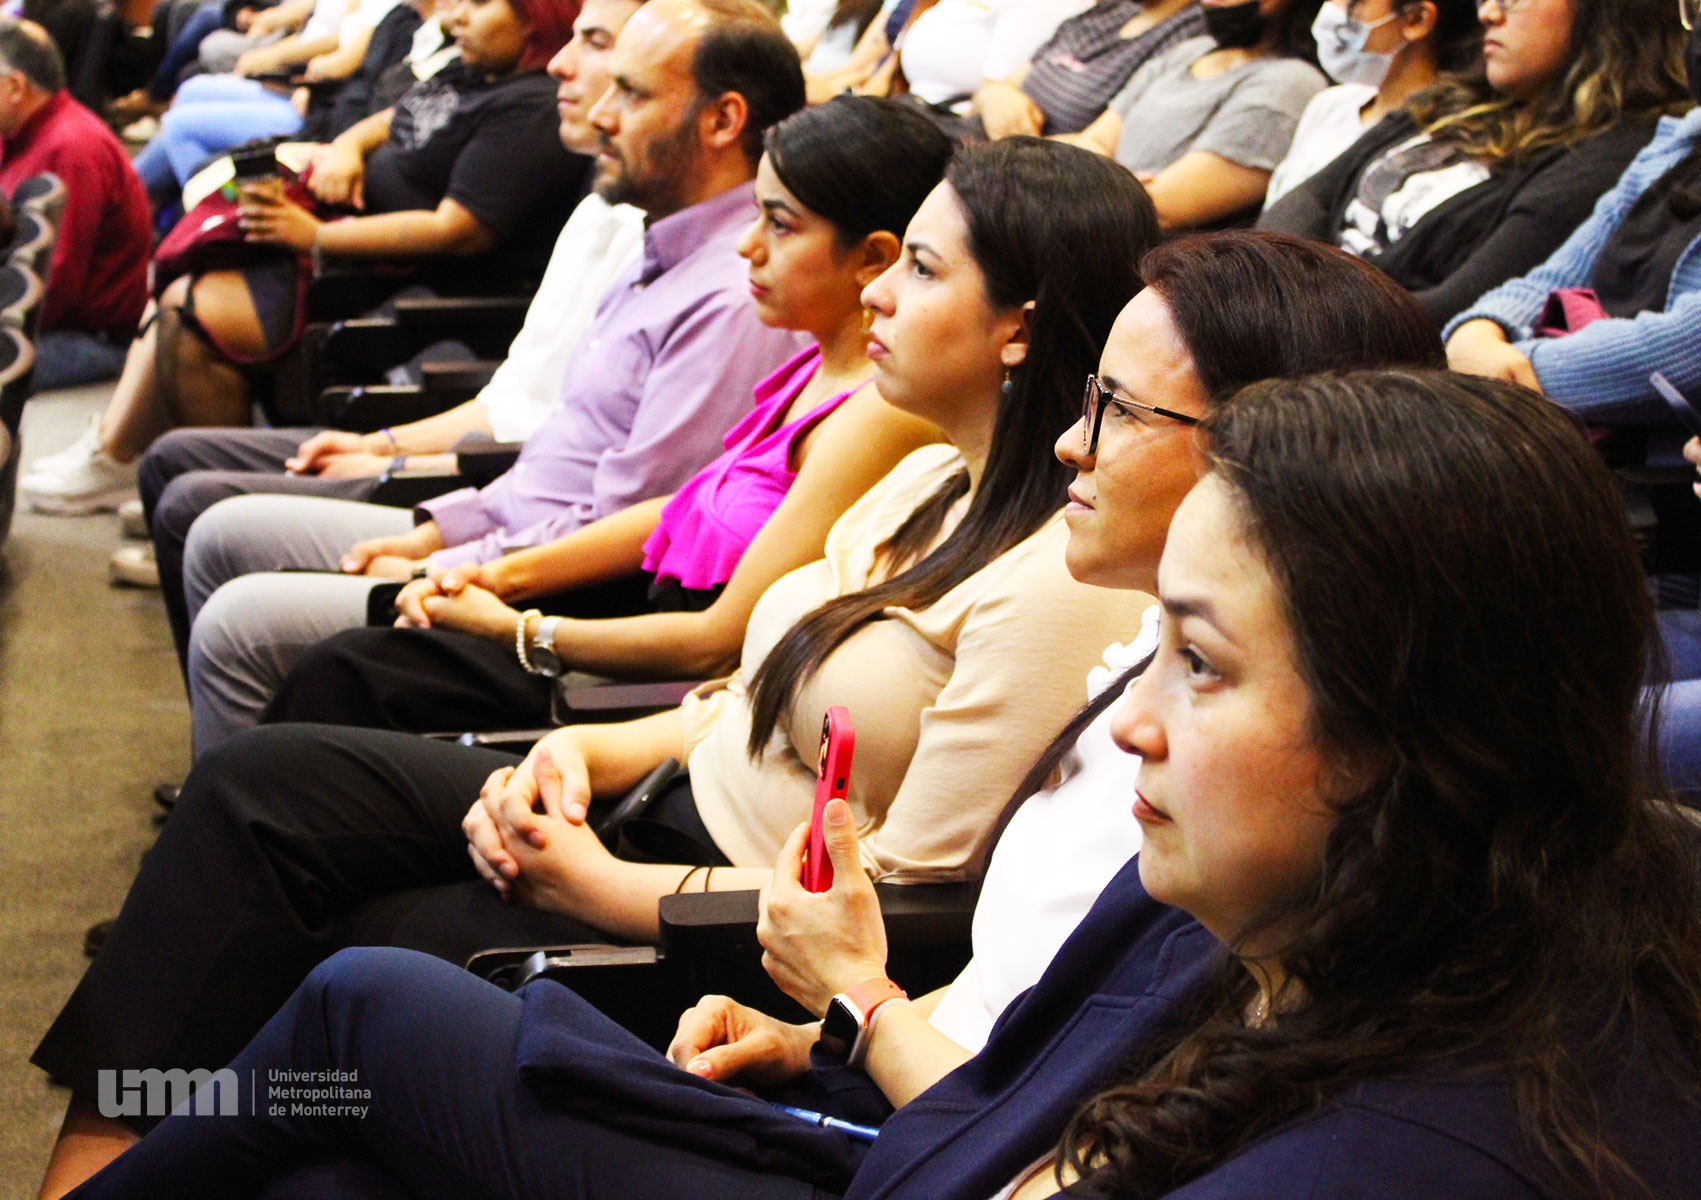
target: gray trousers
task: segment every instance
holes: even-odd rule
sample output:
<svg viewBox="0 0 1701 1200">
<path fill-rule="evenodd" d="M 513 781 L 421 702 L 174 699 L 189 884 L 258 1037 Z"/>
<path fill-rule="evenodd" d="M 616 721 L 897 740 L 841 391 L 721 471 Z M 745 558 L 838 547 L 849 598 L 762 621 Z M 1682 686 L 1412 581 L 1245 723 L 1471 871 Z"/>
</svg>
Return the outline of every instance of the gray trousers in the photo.
<svg viewBox="0 0 1701 1200">
<path fill-rule="evenodd" d="M 287 475 L 282 464 L 315 429 L 219 428 L 177 429 L 157 439 L 142 459 L 138 481 L 158 559 L 163 600 L 180 660 L 186 668 L 190 618 L 184 587 L 184 558 L 188 536 L 198 518 L 216 503 L 233 496 L 261 493 L 298 494 L 364 501 L 378 485 L 376 479 L 329 480 L 318 476 Z"/>
<path fill-rule="evenodd" d="M 332 634 L 366 624 L 368 595 L 381 581 L 336 573 L 339 558 L 354 542 L 404 534 L 415 525 L 408 509 L 323 497 L 253 494 L 222 500 L 206 511 L 191 527 L 184 560 L 184 583 L 191 621 L 187 669 L 192 712 L 194 753 L 198 756 L 255 723 L 303 651 Z"/>
</svg>

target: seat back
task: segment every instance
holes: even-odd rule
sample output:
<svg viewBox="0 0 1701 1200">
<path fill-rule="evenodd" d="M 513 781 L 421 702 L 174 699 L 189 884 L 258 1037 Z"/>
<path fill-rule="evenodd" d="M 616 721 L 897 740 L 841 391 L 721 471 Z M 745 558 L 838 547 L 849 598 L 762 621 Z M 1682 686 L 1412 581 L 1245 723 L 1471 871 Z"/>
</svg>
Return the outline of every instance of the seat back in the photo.
<svg viewBox="0 0 1701 1200">
<path fill-rule="evenodd" d="M 4 543 L 11 526 L 15 507 L 19 444 L 9 429 L 0 425 L 0 546 Z"/>
<path fill-rule="evenodd" d="M 35 358 L 33 346 L 21 329 L 7 324 L 0 324 L 0 424 L 16 439 L 24 404 L 30 394 Z"/>
<path fill-rule="evenodd" d="M 55 240 L 55 226 L 42 214 L 30 209 L 22 209 L 17 214 L 19 228 L 6 254 L 9 261 L 27 266 L 45 283 L 49 282 L 49 275 Z"/>
<path fill-rule="evenodd" d="M 22 181 L 12 194 L 12 203 L 16 208 L 34 211 L 43 216 L 52 227 L 58 228 L 67 198 L 67 190 L 62 180 L 53 172 L 41 172 Z"/>
<path fill-rule="evenodd" d="M 0 324 L 20 330 L 26 338 L 33 340 L 38 335 L 46 289 L 41 280 L 33 270 L 19 262 L 0 263 Z"/>
</svg>

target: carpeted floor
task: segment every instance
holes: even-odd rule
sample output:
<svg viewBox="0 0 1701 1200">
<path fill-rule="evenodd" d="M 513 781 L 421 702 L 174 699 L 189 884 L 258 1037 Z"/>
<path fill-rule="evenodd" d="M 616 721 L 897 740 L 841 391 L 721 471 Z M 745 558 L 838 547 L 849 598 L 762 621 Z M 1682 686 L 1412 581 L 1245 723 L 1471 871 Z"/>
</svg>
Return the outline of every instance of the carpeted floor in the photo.
<svg viewBox="0 0 1701 1200">
<path fill-rule="evenodd" d="M 32 1197 L 66 1100 L 27 1060 L 38 1038 L 83 971 L 82 938 L 86 925 L 115 913 L 143 851 L 153 839 L 151 788 L 162 779 L 181 779 L 189 764 L 187 707 L 158 593 L 109 586 L 106 559 L 119 540 L 115 517 L 64 518 L 20 512 L 0 555 L 0 947 L 0 1200 Z M 89 414 L 102 408 L 110 387 L 100 386 L 37 397 L 25 411 L 24 463 L 73 441 Z"/>
</svg>

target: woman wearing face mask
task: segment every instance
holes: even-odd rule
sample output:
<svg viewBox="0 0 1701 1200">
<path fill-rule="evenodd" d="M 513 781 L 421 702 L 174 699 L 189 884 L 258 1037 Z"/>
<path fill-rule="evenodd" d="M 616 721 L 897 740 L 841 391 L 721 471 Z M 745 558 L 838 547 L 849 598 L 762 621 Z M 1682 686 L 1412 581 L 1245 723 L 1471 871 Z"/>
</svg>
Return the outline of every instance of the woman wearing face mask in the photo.
<svg viewBox="0 0 1701 1200">
<path fill-rule="evenodd" d="M 1301 112 L 1327 82 L 1311 63 L 1315 47 L 1309 28 L 1321 0 L 1200 0 L 1207 36 L 1189 39 L 1142 66 L 1097 118 L 1079 134 L 1061 138 L 1114 158 L 1145 182 L 1165 231 L 1213 226 L 1248 216 L 1262 200 L 1272 170 L 1286 154 Z"/>
<path fill-rule="evenodd" d="M 1417 295 L 1439 326 L 1497 284 L 1537 265 L 1570 234 L 1653 134 L 1656 118 L 1689 105 L 1681 74 L 1681 32 L 1670 18 L 1670 0 L 1486 0 L 1478 12 L 1484 27 L 1482 66 L 1465 76 L 1451 76 L 1411 98 L 1341 155 L 1263 212 L 1258 228 L 1290 232 L 1339 245 L 1372 261 Z"/>
<path fill-rule="evenodd" d="M 1266 207 L 1328 163 L 1413 94 L 1433 84 L 1441 71 L 1467 68 L 1480 55 L 1480 28 L 1475 0 L 1325 0 L 1313 24 L 1319 66 L 1337 84 L 1314 96 L 1301 118 L 1287 155 L 1273 172 L 1264 202 Z"/>
<path fill-rule="evenodd" d="M 1658 370 L 1686 395 L 1701 395 L 1701 108 L 1683 117 L 1662 118 L 1654 137 L 1584 223 L 1539 267 L 1480 296 L 1444 329 L 1450 365 L 1455 369 L 1507 380 L 1536 389 L 1591 423 L 1663 426 L 1676 430 L 1669 410 L 1649 384 L 1649 375 Z M 1533 336 L 1552 290 L 1591 287 L 1606 315 L 1563 337 L 1540 340 Z M 1669 13 L 1662 18 L 1669 35 L 1688 30 L 1685 52 L 1690 90 L 1701 96 L 1701 3 L 1682 0 L 1676 21 Z"/>
<path fill-rule="evenodd" d="M 627 1196 L 705 1200 L 1037 1200 L 1059 1194 L 1119 1200 L 1180 1200 L 1638 1197 L 1683 1200 L 1701 1168 L 1701 892 L 1694 870 L 1696 829 L 1660 802 L 1639 754 L 1640 680 L 1652 637 L 1650 606 L 1615 486 L 1571 422 L 1517 388 L 1435 372 L 1369 372 L 1255 384 L 1215 410 L 1204 428 L 1207 473 L 1177 510 L 1158 574 L 1164 624 L 1155 658 L 1112 718 L 1117 745 L 1143 759 L 1130 803 L 1146 839 L 1036 984 L 1006 1012 L 981 1052 L 930 1086 L 905 1036 L 917 1006 L 891 991 L 877 950 L 821 1026 L 788 1027 L 748 1010 L 680 1031 L 765 1049 L 741 1078 L 774 1094 L 818 1038 L 817 1065 L 784 1100 L 872 1107 L 867 1084 L 914 1096 L 865 1140 L 804 1124 L 755 1097 L 702 1078 L 689 1040 L 675 1040 L 676 1071 L 554 982 L 510 996 L 443 963 L 389 951 L 352 951 L 321 967 L 231 1065 L 238 1081 L 284 1072 L 351 1072 L 379 1101 L 362 1121 L 260 1109 L 217 1119 L 179 1111 L 77 1196 L 168 1197 L 186 1181 L 225 1197 L 259 1196 L 311 1158 L 340 1195 Z M 798 889 L 801 829 L 780 860 L 767 903 L 831 904 Z M 1589 604 L 1551 604 L 1580 578 L 1602 585 Z M 844 828 L 834 852 L 855 863 L 854 834 Z M 858 1068 L 825 1068 L 850 1043 Z"/>
</svg>

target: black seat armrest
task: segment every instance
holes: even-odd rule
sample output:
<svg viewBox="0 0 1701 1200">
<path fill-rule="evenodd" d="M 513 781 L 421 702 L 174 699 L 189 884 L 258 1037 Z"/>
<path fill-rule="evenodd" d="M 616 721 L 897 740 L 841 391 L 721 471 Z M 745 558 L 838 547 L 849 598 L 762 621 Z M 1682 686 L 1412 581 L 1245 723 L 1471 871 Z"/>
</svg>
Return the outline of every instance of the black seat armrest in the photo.
<svg viewBox="0 0 1701 1200">
<path fill-rule="evenodd" d="M 454 405 L 416 385 L 364 385 L 327 387 L 321 394 L 319 407 L 323 415 L 322 424 L 352 432 L 367 433 L 416 421 L 439 413 Z"/>
<path fill-rule="evenodd" d="M 521 448 L 521 443 L 497 443 L 493 442 L 461 447 L 456 454 L 459 472 L 467 486 L 481 487 L 493 481 L 511 468 L 518 459 Z"/>
<path fill-rule="evenodd" d="M 758 892 L 752 891 L 691 893 L 663 897 L 659 907 L 663 946 L 670 955 L 760 952 L 755 933 L 758 910 Z M 980 886 L 977 882 L 901 884 L 875 884 L 890 947 L 895 949 L 967 944 Z"/>
<path fill-rule="evenodd" d="M 497 360 L 464 360 L 429 361 L 420 365 L 421 387 L 437 403 L 450 407 L 474 398 L 489 382 L 500 364 Z"/>
<path fill-rule="evenodd" d="M 675 957 L 709 959 L 725 956 L 760 954 L 761 949 L 756 937 L 759 891 L 747 890 L 682 894 L 662 897 L 659 908 L 662 945 L 666 954 Z"/>
<path fill-rule="evenodd" d="M 318 365 L 326 380 L 347 383 L 363 383 L 381 379 L 386 371 L 409 358 L 413 352 L 405 335 L 395 321 L 384 317 L 343 319 L 330 323 L 324 334 Z"/>
<path fill-rule="evenodd" d="M 478 354 L 499 358 L 506 357 L 508 346 L 521 329 L 530 304 L 530 297 L 518 295 L 482 297 L 423 297 L 398 299 L 394 306 L 397 321 L 419 345 L 448 340 L 461 341 L 473 347 Z"/>
</svg>

